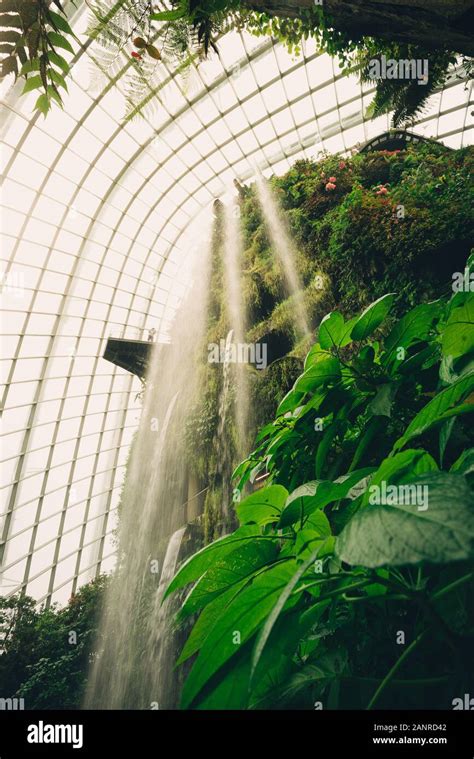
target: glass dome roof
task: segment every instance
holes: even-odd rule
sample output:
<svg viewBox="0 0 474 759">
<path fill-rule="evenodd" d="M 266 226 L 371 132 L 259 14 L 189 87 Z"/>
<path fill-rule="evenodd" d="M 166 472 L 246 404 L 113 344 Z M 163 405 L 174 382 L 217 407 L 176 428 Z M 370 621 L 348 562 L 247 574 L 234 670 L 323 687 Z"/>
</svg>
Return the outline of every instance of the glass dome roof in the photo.
<svg viewBox="0 0 474 759">
<path fill-rule="evenodd" d="M 235 177 L 241 182 L 251 179 L 257 166 L 264 174 L 283 173 L 299 157 L 315 158 L 321 151 L 348 152 L 389 128 L 389 116 L 370 121 L 363 119 L 373 91 L 352 76 L 343 76 L 336 60 L 317 52 L 313 41 L 304 42 L 300 56 L 293 57 L 277 41 L 232 31 L 220 42 L 220 52 L 194 69 L 186 81 L 165 68 L 156 107 L 131 122 L 123 120 L 126 91 L 124 76 L 131 62 L 123 55 L 121 68 L 113 79 L 106 79 L 94 63 L 92 46 L 85 42 L 75 56 L 63 111 L 56 107 L 45 119 L 32 114 L 35 93 L 20 97 L 21 83 L 9 84 L 1 126 L 3 183 L 2 204 L 2 348 L 3 391 L 2 510 L 0 517 L 0 591 L 5 594 L 24 590 L 40 602 L 65 601 L 78 586 L 113 566 L 115 520 L 129 447 L 140 415 L 139 379 L 102 359 L 109 336 L 145 339 L 147 330 L 154 327 L 164 340 L 187 284 L 186 260 L 211 219 L 213 199 L 227 195 Z M 456 148 L 472 143 L 471 91 L 453 76 L 443 91 L 433 95 L 412 131 Z M 87 10 L 84 4 L 69 5 L 71 22 L 79 39 L 86 40 Z"/>
</svg>

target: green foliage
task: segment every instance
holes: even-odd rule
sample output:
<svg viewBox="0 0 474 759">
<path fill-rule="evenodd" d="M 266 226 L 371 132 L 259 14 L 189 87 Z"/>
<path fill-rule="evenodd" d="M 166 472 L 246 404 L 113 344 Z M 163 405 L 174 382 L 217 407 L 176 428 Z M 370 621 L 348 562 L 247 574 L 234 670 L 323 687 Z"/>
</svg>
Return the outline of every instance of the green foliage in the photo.
<svg viewBox="0 0 474 759">
<path fill-rule="evenodd" d="M 468 290 L 416 307 L 394 322 L 389 313 L 395 295 L 383 296 L 349 321 L 335 310 L 322 321 L 318 341 L 307 354 L 304 371 L 278 407 L 274 421 L 259 432 L 254 452 L 234 471 L 235 483 L 242 496 L 235 509 L 241 525 L 234 533 L 211 544 L 187 561 L 174 578 L 166 593 L 191 584 L 183 613 L 201 611 L 179 662 L 197 655 L 183 690 L 182 708 L 311 708 L 317 699 L 327 708 L 370 708 L 375 705 L 449 708 L 456 688 L 466 687 L 473 674 L 463 653 L 472 645 L 474 594 L 474 488 L 472 434 L 468 414 L 474 410 L 473 347 L 462 325 L 472 327 L 473 293 Z M 265 473 L 266 486 L 244 497 L 244 488 Z M 417 647 L 417 656 L 409 657 L 396 641 L 403 630 L 410 652 Z M 430 647 L 417 646 L 429 633 Z M 456 341 L 452 324 L 461 324 Z"/>
<path fill-rule="evenodd" d="M 337 548 L 339 557 L 348 564 L 375 567 L 386 565 L 396 566 L 424 562 L 441 563 L 465 559 L 474 555 L 474 522 L 473 493 L 464 476 L 442 472 L 433 472 L 428 475 L 411 479 L 410 484 L 418 488 L 425 488 L 430 497 L 425 509 L 421 505 L 417 510 L 404 504 L 389 504 L 369 505 L 355 514 L 338 537 Z M 411 455 L 416 455 L 417 451 L 411 451 Z"/>
<path fill-rule="evenodd" d="M 311 37 L 315 39 L 319 50 L 337 58 L 348 71 L 359 71 L 362 80 L 369 80 L 368 69 L 372 60 L 381 55 L 396 59 L 426 59 L 430 62 L 428 82 L 421 87 L 416 80 L 378 80 L 374 99 L 367 114 L 375 117 L 390 110 L 394 111 L 393 121 L 396 126 L 407 123 L 421 110 L 430 94 L 445 83 L 449 67 L 456 62 L 455 52 L 447 50 L 442 39 L 437 49 L 427 50 L 418 44 L 392 43 L 354 33 L 322 6 L 302 7 L 294 18 L 286 18 L 285 10 L 277 11 L 270 5 L 267 12 L 255 11 L 250 3 L 239 0 L 208 0 L 200 3 L 184 0 L 174 0 L 170 9 L 157 11 L 148 0 L 91 0 L 88 4 L 91 11 L 89 34 L 95 43 L 91 53 L 95 66 L 92 73 L 97 80 L 97 69 L 108 78 L 124 74 L 127 105 L 126 119 L 131 119 L 154 107 L 159 100 L 159 92 L 169 79 L 163 72 L 160 62 L 164 58 L 171 64 L 176 74 L 185 75 L 189 69 L 212 52 L 219 54 L 218 41 L 231 28 L 244 29 L 257 36 L 272 36 L 287 46 L 290 53 L 300 55 L 302 41 Z M 3 0 L 1 42 L 2 52 L 7 54 L 2 61 L 2 76 L 12 73 L 26 77 L 30 66 L 38 64 L 44 92 L 37 100 L 36 108 L 46 116 L 53 99 L 61 105 L 61 99 L 52 74 L 54 61 L 50 53 L 57 54 L 57 47 L 73 52 L 68 38 L 72 33 L 59 0 L 53 0 L 60 13 L 50 10 L 51 0 Z M 463 58 L 463 75 L 457 74 L 459 78 L 469 79 L 472 73 L 472 64 L 469 58 Z M 129 57 L 129 65 L 123 66 L 122 53 Z"/>
<path fill-rule="evenodd" d="M 463 273 L 465 242 L 472 233 L 467 175 L 472 171 L 472 150 L 450 151 L 435 143 L 412 145 L 407 151 L 362 153 L 349 158 L 325 155 L 318 161 L 298 161 L 284 176 L 270 180 L 296 242 L 296 263 L 311 324 L 318 325 L 318 339 L 328 363 L 312 362 L 319 349 L 313 347 L 301 372 L 308 345 L 295 334 L 294 303 L 287 297 L 280 267 L 265 227 L 254 186 L 244 188 L 239 199 L 243 242 L 242 285 L 248 328 L 246 342 L 269 340 L 278 348 L 277 357 L 263 372 L 247 367 L 254 429 L 264 428 L 272 419 L 280 402 L 279 415 L 289 410 L 294 399 L 303 406 L 304 391 L 323 383 L 328 371 L 338 367 L 329 351 L 336 345 L 349 358 L 356 342 L 374 336 L 392 306 L 387 325 L 408 305 L 418 303 L 387 335 L 383 363 L 389 373 L 398 362 L 398 347 L 410 351 L 413 341 L 426 339 L 439 315 L 439 305 L 420 302 L 438 298 L 447 291 L 447 280 L 456 268 Z M 222 512 L 231 502 L 230 475 L 238 460 L 235 427 L 228 412 L 224 431 L 219 432 L 219 410 L 222 396 L 222 371 L 206 362 L 204 347 L 200 389 L 185 429 L 188 462 L 198 481 L 196 491 L 207 488 L 203 512 L 206 541 L 222 535 Z M 222 261 L 222 231 L 217 220 L 214 241 L 208 329 L 205 344 L 225 339 L 229 329 Z M 383 381 L 382 371 L 373 361 L 371 371 L 379 374 L 376 392 L 366 401 L 374 417 L 369 433 L 377 435 L 377 416 L 390 418 L 397 391 L 397 382 Z M 307 480 L 320 476 L 336 436 L 336 425 L 328 431 L 316 457 L 307 464 Z M 459 298 L 454 301 L 445 338 L 464 334 L 470 341 L 469 324 L 463 331 L 461 317 L 464 304 Z M 423 362 L 436 359 L 433 345 L 427 345 L 423 352 L 408 354 L 400 371 L 415 374 Z M 456 380 L 450 359 L 444 357 L 443 373 Z M 235 396 L 232 377 L 228 397 L 229 411 Z M 328 178 L 335 177 L 336 190 L 326 191 Z M 366 312 L 354 318 L 346 317 L 367 308 Z M 357 360 L 367 363 L 370 351 Z M 284 444 L 289 432 L 274 444 Z M 379 191 L 382 184 L 388 188 L 386 194 Z M 302 373 L 295 389 L 286 396 Z M 456 370 L 464 371 L 459 361 Z"/>
<path fill-rule="evenodd" d="M 148 0 L 93 0 L 89 5 L 91 11 L 88 34 L 93 43 L 89 53 L 94 65 L 91 69 L 92 88 L 99 89 L 109 82 L 109 78 L 122 77 L 126 103 L 125 119 L 130 120 L 146 113 L 151 114 L 159 104 L 161 89 L 172 79 L 163 65 L 163 60 L 173 72 L 172 76 L 186 77 L 193 65 L 197 65 L 208 52 L 201 34 L 185 18 L 185 4 L 176 10 L 154 13 Z M 216 19 L 216 31 L 222 32 L 227 28 Z M 124 55 L 127 61 L 124 66 Z"/>
<path fill-rule="evenodd" d="M 392 126 L 397 127 L 409 124 L 414 117 L 421 114 L 428 99 L 437 88 L 441 89 L 447 80 L 449 69 L 457 63 L 457 56 L 452 52 L 444 50 L 441 40 L 439 50 L 426 49 L 419 45 L 388 43 L 382 44 L 367 38 L 354 57 L 362 81 L 373 85 L 374 81 L 370 76 L 371 61 L 379 59 L 382 54 L 389 60 L 426 61 L 427 79 L 421 85 L 417 79 L 378 79 L 375 98 L 369 105 L 367 115 L 373 118 L 392 111 Z M 463 73 L 464 78 L 471 78 L 467 60 Z"/>
<path fill-rule="evenodd" d="M 3 0 L 0 26 L 7 27 L 0 30 L 0 41 L 3 52 L 1 78 L 13 73 L 16 79 L 19 75 L 26 79 L 22 95 L 35 90 L 43 91 L 36 100 L 35 109 L 45 116 L 51 108 L 53 101 L 62 107 L 62 101 L 59 86 L 67 90 L 67 85 L 64 78 L 69 72 L 69 65 L 65 58 L 58 53 L 58 49 L 74 54 L 70 39 L 76 38 L 67 20 L 66 14 L 59 0 Z M 52 4 L 56 6 L 59 13 L 51 9 Z"/>
<path fill-rule="evenodd" d="M 449 151 L 433 143 L 414 145 L 404 151 L 377 151 L 342 159 L 337 156 L 323 157 L 319 162 L 299 161 L 282 177 L 273 179 L 274 189 L 278 192 L 294 237 L 297 241 L 301 259 L 299 269 L 308 294 L 318 274 L 323 276 L 326 294 L 321 291 L 310 309 L 314 322 L 319 323 L 324 313 L 336 304 L 343 315 L 352 314 L 396 287 L 396 304 L 410 305 L 438 297 L 446 292 L 446 282 L 455 270 L 461 271 L 473 237 L 472 214 L 472 193 L 473 149 Z M 250 272 L 255 269 L 254 259 L 260 260 L 267 255 L 268 244 L 256 251 L 256 242 L 261 236 L 261 225 L 249 198 L 243 207 Z M 271 316 L 266 315 L 261 332 L 269 331 Z M 334 191 L 326 189 L 330 177 L 336 178 Z M 264 279 L 264 288 L 269 288 L 268 281 Z"/>
<path fill-rule="evenodd" d="M 0 690 L 3 696 L 25 698 L 25 709 L 69 709 L 80 708 L 90 664 L 100 648 L 100 642 L 97 638 L 101 603 L 107 582 L 105 575 L 81 587 L 64 608 L 59 609 L 55 607 L 36 609 L 34 599 L 21 595 L 0 599 Z"/>
</svg>

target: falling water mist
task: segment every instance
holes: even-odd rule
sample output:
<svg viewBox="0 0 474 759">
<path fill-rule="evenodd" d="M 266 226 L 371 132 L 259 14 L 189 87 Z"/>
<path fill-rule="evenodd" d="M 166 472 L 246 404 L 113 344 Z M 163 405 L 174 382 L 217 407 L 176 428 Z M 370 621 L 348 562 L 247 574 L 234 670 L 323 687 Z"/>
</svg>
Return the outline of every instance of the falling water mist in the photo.
<svg viewBox="0 0 474 759">
<path fill-rule="evenodd" d="M 218 423 L 213 448 L 218 452 L 216 468 L 209 482 L 198 483 L 187 465 L 184 431 L 196 399 L 203 390 L 199 369 L 202 364 L 208 320 L 211 277 L 211 245 L 203 251 L 187 298 L 183 301 L 171 331 L 169 344 L 152 346 L 140 423 L 132 446 L 119 509 L 118 564 L 107 593 L 99 633 L 98 656 L 91 669 L 85 702 L 86 708 L 107 709 L 178 709 L 180 691 L 186 671 L 174 666 L 185 638 L 174 625 L 176 613 L 184 597 L 178 593 L 164 599 L 166 588 L 183 558 L 201 546 L 189 538 L 189 524 L 197 517 L 189 505 L 194 497 L 205 491 L 216 498 L 220 509 L 220 534 L 233 527 L 231 471 L 238 460 L 247 455 L 251 428 L 249 393 L 249 367 L 228 357 L 232 342 L 244 344 L 246 327 L 242 288 L 242 247 L 239 204 L 229 205 L 219 220 L 223 223 L 218 252 L 221 258 L 224 312 L 228 330 L 224 360 L 215 369 L 222 372 L 218 402 Z M 295 331 L 303 336 L 309 333 L 308 320 L 294 260 L 294 250 L 268 186 L 260 176 L 257 184 L 263 214 L 275 252 L 279 259 L 289 295 L 294 301 Z M 201 525 L 195 524 L 196 534 L 200 535 Z"/>
<path fill-rule="evenodd" d="M 179 677 L 173 669 L 177 656 L 175 636 L 170 630 L 176 599 L 162 601 L 165 588 L 175 571 L 187 519 L 186 506 L 188 481 L 183 431 L 196 390 L 198 351 L 202 347 L 209 283 L 209 249 L 201 251 L 200 271 L 195 272 L 192 290 L 185 299 L 173 324 L 170 344 L 154 345 L 149 367 L 140 424 L 132 447 L 120 505 L 119 548 L 118 565 L 106 598 L 99 635 L 101 649 L 90 675 L 86 697 L 86 708 L 117 709 L 177 708 L 179 694 Z"/>
<path fill-rule="evenodd" d="M 229 322 L 235 343 L 242 345 L 245 339 L 246 321 L 242 290 L 242 240 L 240 226 L 240 206 L 238 202 L 234 202 L 226 207 L 224 223 L 224 277 L 226 293 L 226 302 Z M 249 392 L 247 367 L 242 363 L 236 362 L 234 376 L 235 388 L 235 418 L 238 438 L 237 443 L 238 454 L 241 456 L 245 454 L 248 443 L 249 419 Z"/>
<path fill-rule="evenodd" d="M 282 218 L 277 202 L 268 183 L 259 171 L 257 171 L 256 180 L 258 195 L 265 223 L 271 240 L 272 246 L 277 256 L 281 266 L 288 294 L 293 300 L 295 307 L 295 325 L 301 336 L 308 336 L 310 332 L 309 319 L 305 305 L 302 287 L 295 265 L 295 252 L 293 244 Z"/>
</svg>

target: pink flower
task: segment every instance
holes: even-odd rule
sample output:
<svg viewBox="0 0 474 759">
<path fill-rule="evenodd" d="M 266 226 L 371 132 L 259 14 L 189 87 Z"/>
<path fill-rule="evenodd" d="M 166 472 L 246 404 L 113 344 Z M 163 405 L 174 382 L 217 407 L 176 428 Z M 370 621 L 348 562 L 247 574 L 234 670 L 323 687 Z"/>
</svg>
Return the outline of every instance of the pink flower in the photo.
<svg viewBox="0 0 474 759">
<path fill-rule="evenodd" d="M 335 183 L 337 181 L 336 178 L 337 177 L 331 176 L 333 177 L 329 177 L 329 182 L 331 183 Z"/>
<path fill-rule="evenodd" d="M 384 195 L 388 194 L 388 190 L 386 187 L 382 186 L 381 186 L 376 194 L 379 195 Z"/>
<path fill-rule="evenodd" d="M 325 186 L 326 191 L 331 191 L 336 189 L 336 185 L 330 181 Z"/>
<path fill-rule="evenodd" d="M 344 170 L 342 169 L 346 168 L 346 163 L 344 161 L 340 161 L 339 164 L 339 169 Z"/>
</svg>

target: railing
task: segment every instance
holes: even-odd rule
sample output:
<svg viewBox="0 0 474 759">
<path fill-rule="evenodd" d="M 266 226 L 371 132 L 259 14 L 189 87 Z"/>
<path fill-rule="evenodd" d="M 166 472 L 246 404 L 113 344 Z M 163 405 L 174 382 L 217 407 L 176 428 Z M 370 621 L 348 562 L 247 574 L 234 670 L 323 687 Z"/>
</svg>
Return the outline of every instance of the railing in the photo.
<svg viewBox="0 0 474 759">
<path fill-rule="evenodd" d="M 109 334 L 109 338 L 122 339 L 147 341 L 149 338 L 150 330 L 134 327 L 124 327 L 113 329 Z"/>
</svg>

